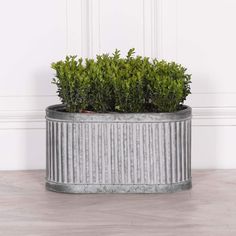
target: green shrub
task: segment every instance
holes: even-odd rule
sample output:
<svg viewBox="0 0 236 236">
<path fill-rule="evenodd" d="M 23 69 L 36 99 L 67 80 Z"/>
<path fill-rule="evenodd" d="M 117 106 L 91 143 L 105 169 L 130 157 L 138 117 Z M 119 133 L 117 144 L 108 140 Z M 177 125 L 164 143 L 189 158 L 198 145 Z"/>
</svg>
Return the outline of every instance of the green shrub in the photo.
<svg viewBox="0 0 236 236">
<path fill-rule="evenodd" d="M 52 67 L 57 72 L 52 82 L 57 85 L 57 91 L 62 103 L 66 105 L 67 112 L 82 112 L 87 110 L 97 112 L 173 112 L 182 109 L 182 104 L 190 92 L 191 75 L 186 73 L 186 68 L 173 62 L 169 63 L 165 61 L 152 60 L 146 57 L 134 56 L 134 49 L 130 49 L 125 59 L 120 57 L 120 53 L 117 49 L 112 55 L 107 54 L 99 55 L 94 59 L 79 59 L 75 56 L 67 56 L 65 60 L 52 63 Z"/>
</svg>

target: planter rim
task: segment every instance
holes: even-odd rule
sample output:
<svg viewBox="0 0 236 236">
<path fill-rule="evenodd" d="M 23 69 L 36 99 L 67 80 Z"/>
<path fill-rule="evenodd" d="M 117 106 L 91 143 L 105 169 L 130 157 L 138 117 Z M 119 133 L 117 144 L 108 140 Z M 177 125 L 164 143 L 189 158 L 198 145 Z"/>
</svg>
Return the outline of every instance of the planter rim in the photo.
<svg viewBox="0 0 236 236">
<path fill-rule="evenodd" d="M 104 113 L 70 113 L 61 110 L 66 106 L 63 104 L 58 104 L 54 105 L 46 107 L 46 120 L 56 120 L 64 122 L 133 122 L 131 123 L 140 122 L 161 122 L 176 121 L 180 121 L 184 120 L 191 119 L 192 115 L 192 108 L 186 105 L 183 105 L 184 109 L 175 112 L 157 113 L 153 112 L 153 113 L 147 112 L 149 113 L 120 113 L 116 112 Z"/>
</svg>

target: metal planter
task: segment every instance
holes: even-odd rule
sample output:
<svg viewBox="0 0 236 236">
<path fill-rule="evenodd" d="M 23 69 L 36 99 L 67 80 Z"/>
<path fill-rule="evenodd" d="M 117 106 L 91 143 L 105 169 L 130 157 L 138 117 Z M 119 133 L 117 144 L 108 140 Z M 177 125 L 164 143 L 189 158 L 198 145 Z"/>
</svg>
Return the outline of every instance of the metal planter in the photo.
<svg viewBox="0 0 236 236">
<path fill-rule="evenodd" d="M 102 114 L 98 113 L 71 113 L 63 112 L 63 105 L 56 105 L 46 108 L 46 114 L 47 155 L 46 176 L 46 188 L 53 191 L 71 193 L 153 193 L 174 192 L 191 188 L 191 108 L 186 106 L 183 110 L 172 113 L 106 113 Z"/>
</svg>

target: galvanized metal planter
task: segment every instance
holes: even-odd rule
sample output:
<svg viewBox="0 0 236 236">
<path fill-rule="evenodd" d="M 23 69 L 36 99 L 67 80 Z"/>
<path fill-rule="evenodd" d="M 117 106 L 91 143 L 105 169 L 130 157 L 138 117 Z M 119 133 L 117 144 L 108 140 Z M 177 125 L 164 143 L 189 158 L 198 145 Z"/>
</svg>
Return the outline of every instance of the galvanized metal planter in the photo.
<svg viewBox="0 0 236 236">
<path fill-rule="evenodd" d="M 70 193 L 102 193 L 106 192 L 111 193 L 143 193 L 172 192 L 191 188 L 191 108 L 186 106 L 183 110 L 172 113 L 106 113 L 102 114 L 94 113 L 71 113 L 63 112 L 63 105 L 55 105 L 47 108 L 46 113 L 47 152 L 46 183 L 47 190 Z"/>
</svg>

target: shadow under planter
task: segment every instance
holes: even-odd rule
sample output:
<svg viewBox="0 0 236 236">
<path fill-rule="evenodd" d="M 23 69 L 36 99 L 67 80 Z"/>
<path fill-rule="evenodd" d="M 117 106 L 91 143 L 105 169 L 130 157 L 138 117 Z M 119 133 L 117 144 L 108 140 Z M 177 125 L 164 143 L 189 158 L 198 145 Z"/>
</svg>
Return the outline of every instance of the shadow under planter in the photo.
<svg viewBox="0 0 236 236">
<path fill-rule="evenodd" d="M 185 105 L 183 110 L 171 113 L 69 113 L 64 111 L 64 105 L 55 105 L 47 108 L 46 113 L 47 154 L 46 177 L 46 188 L 53 191 L 69 193 L 157 193 L 174 192 L 191 188 L 191 108 Z"/>
</svg>

